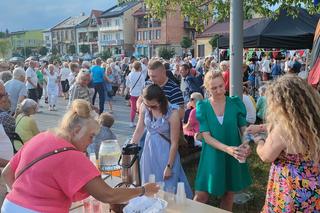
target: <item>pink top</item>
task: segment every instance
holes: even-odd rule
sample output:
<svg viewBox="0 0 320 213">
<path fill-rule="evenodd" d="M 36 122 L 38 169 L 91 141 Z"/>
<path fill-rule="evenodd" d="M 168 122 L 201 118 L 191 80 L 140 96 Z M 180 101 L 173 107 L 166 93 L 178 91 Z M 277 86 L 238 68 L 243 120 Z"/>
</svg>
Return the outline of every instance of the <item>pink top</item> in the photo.
<svg viewBox="0 0 320 213">
<path fill-rule="evenodd" d="M 228 70 L 222 73 L 225 83 L 225 90 L 228 91 L 229 91 L 230 77 L 230 71 Z"/>
<path fill-rule="evenodd" d="M 195 108 L 191 110 L 188 121 L 190 124 L 191 125 L 187 128 L 184 128 L 184 134 L 189 136 L 193 136 L 197 133 L 199 132 L 199 123 L 197 119 L 196 118 L 196 110 Z"/>
<path fill-rule="evenodd" d="M 72 150 L 53 155 L 42 160 L 35 164 L 23 173 L 13 184 L 12 190 L 6 198 L 10 201 L 25 208 L 36 211 L 51 213 L 62 212 L 60 213 L 68 212 L 72 202 L 84 199 L 90 195 L 84 191 L 83 187 L 92 179 L 100 175 L 99 171 L 96 168 L 85 155 L 83 152 Z M 68 147 L 74 147 L 72 144 L 63 139 L 56 136 L 52 133 L 48 132 L 44 132 L 39 134 L 31 139 L 28 143 L 23 146 L 15 156 L 11 159 L 10 164 L 12 171 L 16 174 L 34 159 L 44 154 L 59 148 Z"/>
</svg>

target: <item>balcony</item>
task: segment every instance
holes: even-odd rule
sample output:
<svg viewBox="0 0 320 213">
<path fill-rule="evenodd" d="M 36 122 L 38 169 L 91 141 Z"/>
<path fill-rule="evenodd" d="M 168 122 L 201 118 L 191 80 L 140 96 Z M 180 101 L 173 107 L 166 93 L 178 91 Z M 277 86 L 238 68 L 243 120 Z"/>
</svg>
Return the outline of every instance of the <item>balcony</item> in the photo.
<svg viewBox="0 0 320 213">
<path fill-rule="evenodd" d="M 120 26 L 102 26 L 101 28 L 100 26 L 100 31 L 120 31 L 124 29 Z"/>
<path fill-rule="evenodd" d="M 102 46 L 103 45 L 123 45 L 124 44 L 124 40 L 104 40 L 100 42 Z"/>
<path fill-rule="evenodd" d="M 89 38 L 89 42 L 97 42 L 98 40 L 97 36 L 96 38 Z"/>
</svg>

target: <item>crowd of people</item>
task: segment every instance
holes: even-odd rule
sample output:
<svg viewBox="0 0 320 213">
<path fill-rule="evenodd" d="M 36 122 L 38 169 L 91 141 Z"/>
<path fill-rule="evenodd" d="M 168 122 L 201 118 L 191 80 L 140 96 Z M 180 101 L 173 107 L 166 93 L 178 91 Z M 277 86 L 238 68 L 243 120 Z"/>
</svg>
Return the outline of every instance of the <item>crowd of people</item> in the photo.
<svg viewBox="0 0 320 213">
<path fill-rule="evenodd" d="M 1 212 L 58 212 L 67 211 L 73 201 L 83 199 L 90 195 L 103 202 L 118 203 L 140 195 L 151 195 L 157 193 L 159 186 L 148 183 L 149 175 L 155 175 L 155 182 L 164 182 L 164 190 L 176 190 L 177 182 L 184 182 L 187 197 L 206 204 L 210 195 L 220 196 L 221 200 L 220 207 L 232 212 L 234 193 L 245 189 L 252 184 L 249 166 L 246 160 L 252 152 L 249 142 L 255 142 L 257 155 L 265 162 L 272 162 L 263 212 L 320 212 L 320 96 L 318 91 L 308 85 L 301 74 L 302 70 L 301 59 L 297 56 L 283 60 L 277 58 L 270 60 L 267 55 L 262 55 L 261 60 L 254 57 L 243 63 L 243 82 L 243 97 L 229 96 L 230 80 L 229 61 L 218 62 L 212 57 L 203 58 L 177 57 L 170 60 L 158 58 L 147 59 L 125 58 L 121 61 L 96 59 L 92 61 L 75 62 L 59 64 L 58 62 L 44 63 L 29 61 L 25 68 L 17 66 L 12 73 L 13 77 L 0 84 L 0 119 L 3 129 L 3 137 L 7 136 L 7 150 L 13 135 L 18 134 L 25 145 L 15 146 L 18 151 L 16 155 L 4 153 L 0 157 L 1 167 L 5 167 L 2 174 L 7 184 L 11 189 L 4 202 Z M 112 102 L 115 95 L 124 97 L 130 107 L 128 119 L 131 128 L 135 129 L 130 142 L 142 146 L 142 151 L 140 164 L 142 187 L 135 189 L 113 189 L 106 185 L 99 176 L 99 172 L 81 152 L 94 153 L 98 158 L 98 152 L 101 141 L 116 138 L 111 129 L 114 122 Z M 39 110 L 39 99 L 44 98 L 50 111 L 55 111 L 59 95 L 67 100 L 68 110 L 56 130 L 40 133 L 32 115 Z M 182 157 L 178 151 L 183 142 L 190 147 L 202 147 L 195 180 L 188 180 L 181 162 Z M 36 164 L 29 167 L 28 163 L 54 150 L 58 150 L 50 160 L 43 159 Z M 195 185 L 194 192 L 191 188 L 189 181 L 194 181 Z M 40 190 L 31 190 L 37 186 Z"/>
</svg>

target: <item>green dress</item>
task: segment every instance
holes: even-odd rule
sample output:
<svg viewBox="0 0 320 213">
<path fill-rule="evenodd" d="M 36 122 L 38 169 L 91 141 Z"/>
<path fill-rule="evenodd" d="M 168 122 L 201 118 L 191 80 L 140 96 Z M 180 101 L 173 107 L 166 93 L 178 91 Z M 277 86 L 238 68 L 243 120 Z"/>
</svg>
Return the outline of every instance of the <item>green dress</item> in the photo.
<svg viewBox="0 0 320 213">
<path fill-rule="evenodd" d="M 195 185 L 196 191 L 204 191 L 217 196 L 221 196 L 227 191 L 232 191 L 234 192 L 242 190 L 249 186 L 252 182 L 247 163 L 239 163 L 237 159 L 226 153 L 218 150 L 203 141 L 202 151 L 198 168 Z M 224 144 L 231 146 L 239 146 L 241 143 L 241 139 L 239 129 L 241 127 L 246 126 L 246 110 L 242 101 L 237 97 L 226 97 L 226 102 L 223 123 L 220 124 L 208 99 L 202 101 L 198 101 L 196 108 L 196 115 L 200 125 L 200 132 L 210 132 L 211 136 Z"/>
</svg>

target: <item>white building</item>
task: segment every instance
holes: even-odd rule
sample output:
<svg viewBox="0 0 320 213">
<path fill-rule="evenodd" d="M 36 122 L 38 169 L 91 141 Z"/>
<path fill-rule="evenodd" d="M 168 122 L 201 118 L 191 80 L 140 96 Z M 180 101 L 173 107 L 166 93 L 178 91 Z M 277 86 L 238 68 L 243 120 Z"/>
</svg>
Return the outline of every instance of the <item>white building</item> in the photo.
<svg viewBox="0 0 320 213">
<path fill-rule="evenodd" d="M 98 35 L 99 27 L 101 24 L 100 16 L 102 13 L 102 11 L 96 10 L 92 10 L 91 14 L 88 19 L 78 25 L 76 29 L 76 33 L 77 43 L 76 52 L 79 54 L 84 54 L 88 53 L 93 55 L 98 53 L 99 51 L 98 43 L 99 39 Z M 81 46 L 86 46 L 88 47 L 83 49 L 89 49 L 89 52 L 82 52 Z"/>
<path fill-rule="evenodd" d="M 100 16 L 101 20 L 101 24 L 99 30 L 99 52 L 104 51 L 108 49 L 115 55 L 125 55 L 129 56 L 133 54 L 134 50 L 135 32 L 134 19 L 132 15 L 135 11 L 141 7 L 142 3 L 140 2 L 128 2 L 113 7 L 107 10 Z"/>
<path fill-rule="evenodd" d="M 43 39 L 44 43 L 43 41 L 45 47 L 47 48 L 49 52 L 52 50 L 52 39 L 50 29 L 43 31 Z"/>
</svg>

